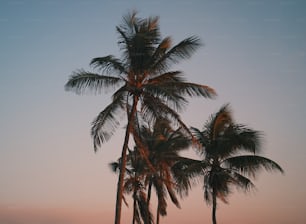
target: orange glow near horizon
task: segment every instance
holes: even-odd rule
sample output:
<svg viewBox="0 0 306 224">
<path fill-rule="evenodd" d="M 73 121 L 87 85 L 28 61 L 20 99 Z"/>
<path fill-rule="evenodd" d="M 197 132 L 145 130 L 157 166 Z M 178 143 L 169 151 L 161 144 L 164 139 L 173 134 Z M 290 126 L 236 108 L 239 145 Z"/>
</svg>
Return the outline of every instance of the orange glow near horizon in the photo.
<svg viewBox="0 0 306 224">
<path fill-rule="evenodd" d="M 72 1 L 50 0 L 1 0 L 0 5 L 1 48 L 0 53 L 0 224 L 103 224 L 114 223 L 116 192 L 118 176 L 110 170 L 109 163 L 117 160 L 121 155 L 127 116 L 118 114 L 121 122 L 112 138 L 95 153 L 90 132 L 92 120 L 110 103 L 117 88 L 95 94 L 85 94 L 80 96 L 65 90 L 64 86 L 72 72 L 80 69 L 101 73 L 88 65 L 92 58 L 110 55 L 122 59 L 116 28 L 122 21 L 122 16 L 135 7 L 140 17 L 159 16 L 162 39 L 171 35 L 174 45 L 186 38 L 194 35 L 200 38 L 203 44 L 190 59 L 174 65 L 168 70 L 182 72 L 187 81 L 210 86 L 219 94 L 215 99 L 191 98 L 186 108 L 180 115 L 186 125 L 201 129 L 211 114 L 215 113 L 222 105 L 229 103 L 233 111 L 234 120 L 263 133 L 263 155 L 275 161 L 285 170 L 285 174 L 261 172 L 255 181 L 256 191 L 249 194 L 234 191 L 228 198 L 229 204 L 217 203 L 217 220 L 222 224 L 306 224 L 306 177 L 304 173 L 306 169 L 306 118 L 306 74 L 306 0 L 243 0 L 227 1 L 223 0 L 189 1 L 185 0 L 173 1 L 120 1 L 82 0 Z M 176 208 L 167 197 L 167 217 L 161 217 L 161 224 L 211 224 L 211 208 L 204 202 L 202 185 L 200 181 L 185 199 L 180 200 L 181 209 Z M 122 210 L 122 224 L 131 223 L 133 201 L 127 194 L 128 209 L 124 204 Z M 191 148 L 185 155 L 199 158 Z M 151 209 L 155 218 L 156 205 L 152 202 Z M 152 192 L 152 201 L 157 198 Z"/>
</svg>

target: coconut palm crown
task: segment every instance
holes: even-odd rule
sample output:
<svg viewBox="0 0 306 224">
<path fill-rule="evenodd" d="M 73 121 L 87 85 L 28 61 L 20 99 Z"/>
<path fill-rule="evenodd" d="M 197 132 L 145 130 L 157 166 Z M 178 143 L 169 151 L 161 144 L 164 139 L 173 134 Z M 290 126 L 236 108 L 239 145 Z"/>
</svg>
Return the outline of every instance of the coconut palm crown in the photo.
<svg viewBox="0 0 306 224">
<path fill-rule="evenodd" d="M 121 205 L 123 193 L 123 181 L 126 163 L 126 155 L 129 142 L 129 138 L 134 129 L 133 127 L 136 114 L 140 111 L 144 117 L 149 120 L 154 120 L 158 116 L 167 117 L 187 131 L 188 130 L 178 114 L 188 102 L 186 97 L 201 96 L 199 97 L 211 98 L 216 95 L 215 91 L 211 88 L 207 86 L 187 82 L 180 71 L 169 71 L 171 65 L 178 63 L 182 60 L 188 59 L 201 45 L 199 38 L 194 36 L 187 38 L 172 47 L 171 37 L 161 38 L 158 17 L 151 17 L 143 19 L 138 17 L 135 11 L 123 17 L 123 23 L 116 27 L 119 37 L 118 44 L 122 53 L 122 57 L 118 58 L 112 55 L 102 57 L 98 57 L 91 60 L 90 64 L 96 72 L 89 72 L 82 69 L 74 72 L 69 79 L 65 86 L 66 90 L 75 92 L 82 95 L 87 89 L 95 93 L 100 93 L 102 89 L 118 88 L 112 96 L 112 102 L 104 108 L 93 121 L 91 131 L 95 152 L 105 141 L 109 140 L 120 123 L 119 120 L 121 113 L 125 113 L 127 118 L 126 130 L 121 155 L 122 160 L 118 183 L 116 206 L 115 224 L 120 224 Z"/>
<path fill-rule="evenodd" d="M 190 138 L 179 128 L 174 130 L 171 126 L 169 121 L 165 119 L 159 119 L 151 127 L 143 125 L 140 132 L 144 143 L 147 147 L 149 152 L 148 155 L 149 160 L 155 170 L 146 174 L 146 178 L 148 185 L 148 203 L 151 197 L 152 186 L 155 190 L 157 198 L 157 203 L 156 224 L 158 224 L 161 216 L 167 216 L 167 195 L 169 195 L 172 202 L 180 209 L 180 204 L 176 194 L 187 187 L 181 186 L 176 182 L 176 178 L 173 176 L 177 173 L 173 171 L 172 167 L 183 158 L 178 154 L 181 152 L 188 149 L 191 144 Z"/>
<path fill-rule="evenodd" d="M 260 132 L 253 130 L 242 124 L 237 124 L 233 121 L 231 111 L 228 104 L 220 108 L 218 112 L 211 116 L 205 125 L 202 131 L 196 128 L 192 128 L 193 133 L 201 144 L 200 153 L 203 159 L 199 160 L 187 159 L 183 162 L 177 165 L 186 172 L 184 174 L 192 178 L 199 177 L 203 177 L 204 198 L 207 203 L 212 206 L 212 223 L 217 224 L 216 218 L 217 198 L 227 203 L 227 196 L 232 192 L 231 189 L 234 185 L 239 189 L 246 192 L 255 186 L 250 178 L 254 177 L 262 169 L 269 171 L 275 171 L 284 172 L 282 168 L 275 162 L 265 157 L 259 156 L 261 149 L 261 136 Z"/>
</svg>

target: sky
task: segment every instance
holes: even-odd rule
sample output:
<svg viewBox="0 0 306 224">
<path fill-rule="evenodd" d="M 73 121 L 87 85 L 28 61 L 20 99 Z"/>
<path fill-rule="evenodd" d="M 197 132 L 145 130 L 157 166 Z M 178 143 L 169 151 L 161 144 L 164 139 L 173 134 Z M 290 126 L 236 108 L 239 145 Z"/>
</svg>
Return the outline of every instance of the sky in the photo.
<svg viewBox="0 0 306 224">
<path fill-rule="evenodd" d="M 285 170 L 285 174 L 261 172 L 255 180 L 256 190 L 247 195 L 234 191 L 229 198 L 229 204 L 218 203 L 217 216 L 220 223 L 234 224 L 238 223 L 255 224 L 263 223 L 276 224 L 306 224 L 305 210 L 306 206 L 306 155 L 305 151 L 306 139 L 306 73 L 306 2 L 302 0 L 228 0 L 154 1 L 40 0 L 0 0 L 0 224 L 81 224 L 112 223 L 114 219 L 117 177 L 109 168 L 108 164 L 119 157 L 123 140 L 124 120 L 115 135 L 95 154 L 90 134 L 91 121 L 111 100 L 111 92 L 103 92 L 99 95 L 88 94 L 80 96 L 64 90 L 64 86 L 72 72 L 82 68 L 90 70 L 89 63 L 92 58 L 112 54 L 120 57 L 115 27 L 121 23 L 123 15 L 136 8 L 140 17 L 159 16 L 162 37 L 171 36 L 175 43 L 195 34 L 204 44 L 189 60 L 173 66 L 171 70 L 182 70 L 189 81 L 208 85 L 216 90 L 218 96 L 215 100 L 203 99 L 190 99 L 190 103 L 181 116 L 187 125 L 202 128 L 208 117 L 226 103 L 230 103 L 235 121 L 264 132 L 263 155 L 277 162 Z M 187 198 L 181 199 L 181 210 L 168 202 L 168 216 L 161 218 L 161 223 L 193 224 L 210 223 L 212 210 L 204 202 L 201 182 L 195 186 Z M 123 207 L 123 223 L 131 223 L 132 201 L 128 196 L 129 207 Z M 186 153 L 191 156 L 196 156 L 192 149 Z"/>
</svg>

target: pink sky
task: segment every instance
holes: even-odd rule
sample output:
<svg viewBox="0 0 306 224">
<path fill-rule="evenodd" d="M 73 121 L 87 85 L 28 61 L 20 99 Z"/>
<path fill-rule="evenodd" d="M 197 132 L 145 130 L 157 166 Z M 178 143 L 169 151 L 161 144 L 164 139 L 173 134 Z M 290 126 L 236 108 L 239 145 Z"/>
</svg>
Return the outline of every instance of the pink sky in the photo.
<svg viewBox="0 0 306 224">
<path fill-rule="evenodd" d="M 64 91 L 64 85 L 73 71 L 80 68 L 87 69 L 91 58 L 112 54 L 119 56 L 115 26 L 121 22 L 121 17 L 129 10 L 136 8 L 141 16 L 159 15 L 162 36 L 172 35 L 175 43 L 192 35 L 198 35 L 205 44 L 189 61 L 176 65 L 171 69 L 184 71 L 188 80 L 213 87 L 218 92 L 218 98 L 214 100 L 193 99 L 181 117 L 187 124 L 201 129 L 210 114 L 215 113 L 224 103 L 230 103 L 237 122 L 264 132 L 264 155 L 278 162 L 285 171 L 285 175 L 262 172 L 254 182 L 258 190 L 248 195 L 235 191 L 230 197 L 228 205 L 220 203 L 217 212 L 218 223 L 235 224 L 306 224 L 306 190 L 306 155 L 305 151 L 306 115 L 306 75 L 306 25 L 305 0 L 273 0 L 269 1 L 247 0 L 223 1 L 219 0 L 165 1 L 114 1 L 80 0 L 74 1 L 48 0 L 0 1 L 0 4 L 0 196 L 0 224 L 81 224 L 112 223 L 114 218 L 117 178 L 109 169 L 108 164 L 119 157 L 123 139 L 124 120 L 112 139 L 95 154 L 90 136 L 90 125 L 95 116 L 110 102 L 112 93 L 80 96 Z M 162 223 L 195 224 L 211 222 L 211 211 L 204 201 L 200 183 L 181 204 L 182 210 L 177 209 L 169 202 L 168 216 L 162 219 Z M 124 209 L 123 219 L 131 223 L 131 206 Z M 188 155 L 195 156 L 191 149 Z"/>
</svg>

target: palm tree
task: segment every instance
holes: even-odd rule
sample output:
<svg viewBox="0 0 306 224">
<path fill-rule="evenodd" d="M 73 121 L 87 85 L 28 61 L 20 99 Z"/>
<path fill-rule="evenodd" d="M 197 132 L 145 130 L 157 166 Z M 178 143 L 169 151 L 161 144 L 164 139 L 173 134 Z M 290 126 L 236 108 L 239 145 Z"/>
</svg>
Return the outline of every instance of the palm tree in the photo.
<svg viewBox="0 0 306 224">
<path fill-rule="evenodd" d="M 149 170 L 146 165 L 145 161 L 143 160 L 139 154 L 139 152 L 135 147 L 134 151 L 128 150 L 129 152 L 127 155 L 127 161 L 126 174 L 124 180 L 124 193 L 128 194 L 132 194 L 133 200 L 133 219 L 132 224 L 141 224 L 142 222 L 146 224 L 153 224 L 153 216 L 150 211 L 150 207 L 148 202 L 147 204 L 147 198 L 145 190 L 146 190 L 145 182 L 145 178 Z M 119 161 L 110 163 L 110 166 L 113 172 L 117 172 L 120 168 L 121 159 L 117 159 Z M 124 198 L 125 203 L 127 204 Z"/>
<path fill-rule="evenodd" d="M 239 189 L 247 191 L 255 186 L 249 177 L 254 177 L 259 170 L 264 169 L 268 171 L 277 171 L 284 172 L 282 168 L 275 162 L 267 158 L 257 155 L 261 151 L 260 142 L 260 133 L 245 126 L 240 124 L 235 124 L 232 119 L 232 115 L 228 105 L 224 105 L 217 113 L 212 115 L 204 127 L 203 132 L 196 128 L 192 128 L 194 134 L 202 146 L 199 153 L 203 156 L 203 160 L 190 160 L 186 159 L 183 163 L 176 165 L 184 170 L 186 175 L 193 177 L 200 175 L 204 177 L 204 197 L 207 203 L 212 205 L 212 223 L 217 224 L 216 218 L 217 198 L 225 202 L 227 197 L 231 191 L 231 187 L 235 186 Z M 244 156 L 243 152 L 247 152 Z"/>
<path fill-rule="evenodd" d="M 111 87 L 119 87 L 112 97 L 112 101 L 94 120 L 92 124 L 91 133 L 93 139 L 95 152 L 105 141 L 110 139 L 119 124 L 117 113 L 125 112 L 127 116 L 127 123 L 121 156 L 122 160 L 120 172 L 118 180 L 116 204 L 115 224 L 119 224 L 121 219 L 121 212 L 123 192 L 123 183 L 126 164 L 126 155 L 128 147 L 130 135 L 133 134 L 133 125 L 138 108 L 144 116 L 153 120 L 158 116 L 167 117 L 174 121 L 187 130 L 178 113 L 183 109 L 187 102 L 186 96 L 198 96 L 211 98 L 216 95 L 213 89 L 207 86 L 187 82 L 184 80 L 180 71 L 169 71 L 171 65 L 179 62 L 184 59 L 188 59 L 200 45 L 199 39 L 193 36 L 185 39 L 172 47 L 170 37 L 161 39 L 160 31 L 158 23 L 158 17 L 152 17 L 144 19 L 137 18 L 135 11 L 124 17 L 122 25 L 116 27 L 119 37 L 119 46 L 123 53 L 120 59 L 112 55 L 92 59 L 91 64 L 98 72 L 88 72 L 84 70 L 78 70 L 72 74 L 65 86 L 66 90 L 70 90 L 82 95 L 87 88 L 99 94 L 102 89 L 107 89 Z"/>
<path fill-rule="evenodd" d="M 150 202 L 152 187 L 154 187 L 158 198 L 158 202 L 156 218 L 156 224 L 158 224 L 160 215 L 164 216 L 167 214 L 166 209 L 167 205 L 166 198 L 168 193 L 173 203 L 180 208 L 179 202 L 175 192 L 182 190 L 179 185 L 175 182 L 174 173 L 171 168 L 177 162 L 183 157 L 179 156 L 179 152 L 188 148 L 191 143 L 190 138 L 180 129 L 174 130 L 171 126 L 169 120 L 161 118 L 155 121 L 154 125 L 144 125 L 144 121 L 142 121 L 142 126 L 137 129 L 137 134 L 141 139 L 141 147 L 146 147 L 148 151 L 148 155 L 147 156 L 150 164 L 153 168 L 151 169 L 141 154 L 141 151 L 136 145 L 133 152 L 129 150 L 127 157 L 126 177 L 124 180 L 124 193 L 133 193 L 134 202 L 133 223 L 140 223 L 140 219 L 139 214 L 148 214 L 148 210 Z M 110 164 L 113 171 L 119 171 L 121 159 Z M 152 223 L 151 216 L 143 215 L 142 220 L 146 223 Z M 148 197 L 143 191 L 147 187 Z M 147 197 L 145 207 L 143 199 Z"/>
<path fill-rule="evenodd" d="M 156 224 L 158 224 L 160 215 L 165 216 L 167 213 L 166 209 L 167 205 L 166 196 L 169 195 L 172 202 L 180 209 L 180 205 L 175 191 L 179 191 L 186 187 L 178 185 L 175 181 L 175 176 L 176 172 L 172 172 L 172 166 L 183 158 L 178 154 L 183 150 L 187 150 L 191 143 L 190 139 L 180 128 L 175 130 L 171 127 L 169 120 L 161 118 L 157 120 L 152 127 L 144 126 L 140 129 L 142 140 L 149 150 L 148 158 L 154 169 L 152 172 L 147 173 L 146 177 L 148 184 L 148 204 L 150 200 L 152 187 L 155 189 L 158 201 L 156 217 Z"/>
</svg>

